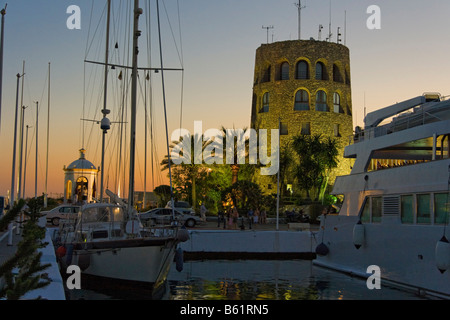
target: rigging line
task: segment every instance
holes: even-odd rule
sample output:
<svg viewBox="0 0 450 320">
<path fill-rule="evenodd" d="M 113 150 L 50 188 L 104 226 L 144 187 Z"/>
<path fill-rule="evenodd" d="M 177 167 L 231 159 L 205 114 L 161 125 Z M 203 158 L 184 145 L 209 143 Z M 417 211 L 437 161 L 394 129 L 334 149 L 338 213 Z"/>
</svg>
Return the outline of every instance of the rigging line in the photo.
<svg viewBox="0 0 450 320">
<path fill-rule="evenodd" d="M 181 133 L 182 124 L 183 112 L 184 92 L 184 59 L 183 50 L 181 29 L 181 22 L 180 13 L 179 0 L 177 0 L 177 10 L 178 20 L 179 32 L 180 40 L 179 38 L 180 43 L 181 57 L 181 66 L 183 70 L 182 69 L 181 80 L 181 95 L 180 100 L 181 98 L 180 107 L 180 135 Z"/>
<path fill-rule="evenodd" d="M 99 30 L 100 25 L 101 25 L 104 23 L 102 22 L 103 18 L 106 14 L 107 5 L 105 4 L 102 14 L 99 19 L 98 22 L 97 26 L 92 37 L 90 44 L 86 46 L 85 58 L 87 58 L 88 55 L 92 45 L 94 43 L 95 35 L 96 35 L 98 30 Z M 89 42 L 89 38 L 88 37 L 87 42 Z M 92 3 L 92 7 L 94 2 L 94 0 Z M 91 17 L 92 19 L 92 14 Z"/>
<path fill-rule="evenodd" d="M 165 1 L 163 0 L 163 4 L 167 19 L 174 43 L 177 54 L 181 65 L 182 65 L 182 59 L 180 53 L 180 49 L 179 51 L 178 46 L 176 42 L 175 37 L 168 13 L 168 12 L 165 5 Z"/>
<path fill-rule="evenodd" d="M 91 6 L 90 19 L 89 17 L 88 31 L 86 43 L 85 50 L 85 57 L 87 57 L 88 49 L 88 45 L 91 29 L 92 22 L 93 12 L 94 1 L 92 1 Z"/>
<path fill-rule="evenodd" d="M 156 0 L 157 8 L 158 33 L 159 39 L 160 62 L 161 64 L 161 71 L 162 89 L 164 110 L 165 124 L 166 138 L 166 142 L 168 161 L 169 175 L 170 183 L 170 187 L 172 202 L 173 204 L 173 190 L 171 170 L 171 163 L 169 145 L 168 131 L 167 114 L 167 109 L 165 95 L 164 71 L 163 62 L 162 46 L 161 35 L 160 21 L 159 6 L 159 0 Z M 174 215 L 174 207 L 172 204 L 172 214 Z"/>
</svg>

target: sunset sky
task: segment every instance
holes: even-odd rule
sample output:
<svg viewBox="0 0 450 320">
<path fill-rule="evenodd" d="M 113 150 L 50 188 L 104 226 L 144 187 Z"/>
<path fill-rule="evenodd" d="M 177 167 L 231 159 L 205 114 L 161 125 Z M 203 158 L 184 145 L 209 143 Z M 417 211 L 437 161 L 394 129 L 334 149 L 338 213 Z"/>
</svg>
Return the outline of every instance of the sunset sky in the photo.
<svg viewBox="0 0 450 320">
<path fill-rule="evenodd" d="M 35 136 L 36 100 L 40 106 L 39 119 L 38 196 L 44 191 L 46 150 L 48 64 L 51 63 L 50 145 L 48 194 L 63 193 L 64 175 L 63 168 L 78 158 L 81 146 L 87 148 L 86 157 L 97 166 L 101 163 L 101 132 L 97 124 L 82 122 L 80 118 L 101 119 L 100 110 L 103 106 L 103 67 L 84 63 L 85 59 L 104 62 L 105 9 L 106 0 L 89 1 L 85 0 L 15 0 L 0 2 L 2 8 L 8 3 L 5 19 L 5 37 L 0 142 L 0 196 L 5 196 L 11 186 L 15 102 L 16 96 L 16 74 L 20 73 L 25 60 L 25 84 L 23 92 L 23 104 L 28 107 L 25 112 L 25 125 L 29 125 L 26 189 L 27 196 L 34 196 L 35 160 Z M 166 85 L 169 135 L 180 126 L 180 114 L 183 127 L 193 132 L 194 121 L 202 121 L 204 131 L 210 128 L 244 128 L 250 126 L 251 105 L 255 52 L 262 43 L 266 43 L 266 31 L 262 26 L 275 26 L 269 32 L 269 42 L 298 39 L 298 15 L 294 0 L 161 0 L 161 20 L 165 68 L 184 68 L 184 73 L 174 71 L 166 72 Z M 341 27 L 342 39 L 350 49 L 354 125 L 363 125 L 364 105 L 368 112 L 432 91 L 450 95 L 450 66 L 449 62 L 450 42 L 450 2 L 446 0 L 397 0 L 393 1 L 331 0 L 332 42 L 336 42 L 337 27 Z M 151 15 L 147 29 L 145 10 L 140 22 L 141 31 L 139 63 L 141 67 L 160 67 L 157 43 L 155 1 L 141 1 L 141 7 L 150 11 Z M 330 20 L 330 0 L 302 0 L 302 39 L 317 38 L 319 25 L 323 24 L 322 39 L 326 37 Z M 134 1 L 114 1 L 110 63 L 127 63 L 124 37 L 126 8 Z M 161 74 L 152 74 L 152 84 L 155 132 L 159 163 L 165 152 L 165 134 L 161 94 Z M 144 96 L 139 88 L 138 125 L 138 143 L 136 177 L 136 190 L 143 190 L 143 170 Z M 109 72 L 108 101 L 111 121 L 118 121 L 121 85 L 125 83 L 117 79 L 120 70 L 116 69 Z M 112 141 L 117 135 L 117 124 L 113 124 L 108 137 L 107 164 L 109 179 L 107 185 L 113 189 L 114 163 L 118 146 Z M 378 5 L 381 10 L 381 30 L 369 30 L 365 24 L 370 15 L 366 12 L 369 5 Z M 71 4 L 81 8 L 81 30 L 69 30 L 65 24 L 70 15 L 65 12 Z M 155 169 L 155 187 L 165 181 L 166 173 Z M 150 167 L 147 176 L 147 190 L 153 190 Z M 145 80 L 142 73 L 139 84 L 143 88 Z M 151 28 L 151 42 L 146 41 Z M 119 49 L 114 49 L 115 41 L 119 42 Z M 146 50 L 151 43 L 151 56 Z M 347 19 L 345 32 L 345 14 Z"/>
</svg>

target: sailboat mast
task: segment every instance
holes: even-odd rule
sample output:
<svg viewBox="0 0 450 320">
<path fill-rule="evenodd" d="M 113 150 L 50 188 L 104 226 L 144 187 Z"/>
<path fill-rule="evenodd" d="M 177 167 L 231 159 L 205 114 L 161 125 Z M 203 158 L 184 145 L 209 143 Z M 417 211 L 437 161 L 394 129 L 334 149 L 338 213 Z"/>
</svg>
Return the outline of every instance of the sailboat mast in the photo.
<svg viewBox="0 0 450 320">
<path fill-rule="evenodd" d="M 128 205 L 130 210 L 134 207 L 134 195 L 135 173 L 135 160 L 136 138 L 136 117 L 137 95 L 137 87 L 138 65 L 138 55 L 139 51 L 138 46 L 138 39 L 142 32 L 139 29 L 139 16 L 144 12 L 139 6 L 139 0 L 134 0 L 134 15 L 133 38 L 132 80 L 131 103 L 131 118 L 130 141 L 130 157 L 129 180 Z"/>
<path fill-rule="evenodd" d="M 46 165 L 45 182 L 44 203 L 44 208 L 47 208 L 48 196 L 48 189 L 47 191 L 48 183 L 48 168 L 49 148 L 49 139 L 50 109 L 50 73 L 51 65 L 49 61 L 48 66 L 48 106 L 47 127 L 47 140 L 46 161 Z"/>
<path fill-rule="evenodd" d="M 3 62 L 4 42 L 4 25 L 5 21 L 6 7 L 8 5 L 5 5 L 5 8 L 0 11 L 1 17 L 2 15 L 1 22 L 1 27 L 0 48 L 0 132 L 1 130 L 1 109 L 2 105 L 3 77 Z"/>
<path fill-rule="evenodd" d="M 37 199 L 37 186 L 38 168 L 38 126 L 39 106 L 39 102 L 36 102 L 36 135 L 35 140 L 36 138 L 35 147 L 35 199 Z"/>
<path fill-rule="evenodd" d="M 100 202 L 103 202 L 104 186 L 105 164 L 104 165 L 105 159 L 105 141 L 107 132 L 109 129 L 109 121 L 106 116 L 111 111 L 107 109 L 107 83 L 108 71 L 109 49 L 110 14 L 111 12 L 111 0 L 108 0 L 107 19 L 106 46 L 105 44 L 105 62 L 104 85 L 104 103 L 102 111 L 103 117 L 101 125 L 101 129 L 103 130 L 102 135 L 101 173 L 100 196 Z"/>
</svg>

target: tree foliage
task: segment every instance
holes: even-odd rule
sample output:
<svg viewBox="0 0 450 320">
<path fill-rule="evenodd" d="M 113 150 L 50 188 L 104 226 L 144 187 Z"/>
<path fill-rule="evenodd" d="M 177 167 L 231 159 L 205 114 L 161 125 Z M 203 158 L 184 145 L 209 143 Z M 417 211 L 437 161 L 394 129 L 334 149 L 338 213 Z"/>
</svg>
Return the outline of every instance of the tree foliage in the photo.
<svg viewBox="0 0 450 320">
<path fill-rule="evenodd" d="M 40 211 L 41 205 L 37 200 L 33 199 L 28 202 L 30 213 L 26 213 L 26 221 L 23 228 L 22 239 L 19 243 L 15 255 L 3 263 L 0 267 L 0 277 L 4 277 L 6 285 L 0 291 L 0 297 L 5 297 L 9 300 L 17 300 L 24 296 L 27 292 L 47 286 L 50 282 L 42 277 L 42 271 L 49 267 L 50 264 L 42 265 L 40 261 L 43 253 L 37 250 L 46 246 L 48 244 L 42 242 L 45 236 L 45 228 L 39 226 L 38 221 L 40 217 Z M 9 222 L 17 216 L 25 205 L 25 200 L 19 200 L 15 206 L 7 214 Z M 5 217 L 2 217 L 0 225 L 4 223 Z"/>
<path fill-rule="evenodd" d="M 328 184 L 328 182 L 330 173 L 333 168 L 337 167 L 338 163 L 337 157 L 338 155 L 338 144 L 336 140 L 329 137 L 324 138 L 320 135 L 299 135 L 294 138 L 292 146 L 298 157 L 299 162 L 295 170 L 297 181 L 300 187 L 306 191 L 308 198 L 322 200 Z"/>
</svg>

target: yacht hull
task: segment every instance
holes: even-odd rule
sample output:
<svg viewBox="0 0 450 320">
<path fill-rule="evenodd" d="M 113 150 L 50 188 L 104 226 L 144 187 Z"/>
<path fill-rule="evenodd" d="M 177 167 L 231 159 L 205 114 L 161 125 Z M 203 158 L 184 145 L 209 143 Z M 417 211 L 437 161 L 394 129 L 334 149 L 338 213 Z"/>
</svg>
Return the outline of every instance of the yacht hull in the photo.
<svg viewBox="0 0 450 320">
<path fill-rule="evenodd" d="M 382 282 L 401 287 L 411 289 L 422 295 L 426 294 L 450 298 L 450 269 L 443 273 L 438 270 L 435 257 L 436 245 L 443 235 L 444 226 L 406 225 L 383 216 L 381 223 L 364 224 L 364 237 L 363 242 L 359 249 L 355 247 L 353 230 L 359 219 L 358 216 L 328 215 L 322 220 L 320 239 L 328 247 L 329 251 L 325 256 L 318 255 L 313 264 L 366 278 L 372 275 L 368 268 L 375 265 L 380 268 Z"/>
<path fill-rule="evenodd" d="M 78 265 L 82 271 L 82 276 L 97 277 L 118 281 L 122 283 L 139 283 L 153 288 L 158 287 L 164 282 L 170 269 L 170 266 L 174 259 L 176 244 L 175 239 L 147 239 L 132 239 L 112 241 L 84 243 L 78 243 L 74 244 L 73 253 L 69 259 L 67 264 Z"/>
</svg>

